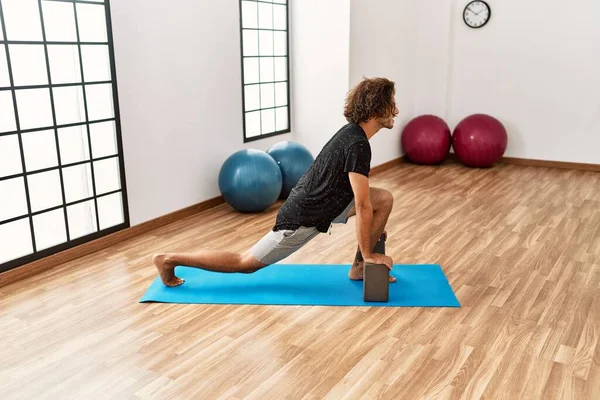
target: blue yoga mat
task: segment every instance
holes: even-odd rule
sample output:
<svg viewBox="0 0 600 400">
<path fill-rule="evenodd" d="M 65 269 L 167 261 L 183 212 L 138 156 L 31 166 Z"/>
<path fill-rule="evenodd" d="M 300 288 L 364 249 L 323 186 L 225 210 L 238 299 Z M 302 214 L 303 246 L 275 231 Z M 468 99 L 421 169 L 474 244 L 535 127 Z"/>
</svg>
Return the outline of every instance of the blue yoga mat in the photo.
<svg viewBox="0 0 600 400">
<path fill-rule="evenodd" d="M 166 303 L 284 305 L 338 306 L 434 307 L 460 307 L 460 304 L 439 265 L 395 265 L 391 273 L 398 281 L 389 285 L 389 302 L 363 302 L 363 281 L 350 281 L 347 276 L 350 265 L 312 264 L 275 264 L 251 274 L 230 274 L 218 273 L 187 267 L 176 267 L 175 274 L 185 280 L 185 284 L 175 287 L 166 287 L 157 277 L 139 302 L 162 302 Z"/>
</svg>

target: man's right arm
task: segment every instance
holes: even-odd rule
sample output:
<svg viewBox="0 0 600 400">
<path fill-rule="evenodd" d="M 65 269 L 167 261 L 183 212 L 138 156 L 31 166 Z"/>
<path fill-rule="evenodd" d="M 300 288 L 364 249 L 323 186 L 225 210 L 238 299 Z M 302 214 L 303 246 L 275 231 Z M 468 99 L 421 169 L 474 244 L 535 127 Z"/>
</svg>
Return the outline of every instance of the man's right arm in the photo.
<svg viewBox="0 0 600 400">
<path fill-rule="evenodd" d="M 364 262 L 375 264 L 379 264 L 386 265 L 391 271 L 393 264 L 392 259 L 385 255 L 372 253 L 371 238 L 371 234 L 373 227 L 373 209 L 370 196 L 370 188 L 368 178 L 360 173 L 350 172 L 349 177 L 354 195 L 357 220 L 356 223 L 356 233 L 359 246 Z"/>
<path fill-rule="evenodd" d="M 370 197 L 370 189 L 368 179 L 366 176 L 358 173 L 350 172 L 349 175 L 350 182 L 354 193 L 355 205 L 357 220 L 356 229 L 358 244 L 363 258 L 370 258 L 372 254 L 372 250 L 370 244 L 370 239 L 372 227 L 373 215 L 373 210 Z"/>
</svg>

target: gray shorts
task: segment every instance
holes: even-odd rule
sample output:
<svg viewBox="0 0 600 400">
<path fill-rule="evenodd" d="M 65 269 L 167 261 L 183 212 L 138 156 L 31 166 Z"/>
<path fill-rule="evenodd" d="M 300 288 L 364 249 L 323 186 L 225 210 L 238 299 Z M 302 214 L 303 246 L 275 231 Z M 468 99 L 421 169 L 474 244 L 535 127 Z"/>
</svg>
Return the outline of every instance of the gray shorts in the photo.
<svg viewBox="0 0 600 400">
<path fill-rule="evenodd" d="M 302 226 L 296 230 L 288 230 L 270 231 L 252 247 L 251 253 L 257 260 L 266 265 L 274 264 L 286 258 L 301 248 L 320 233 L 316 227 L 306 227 Z M 348 213 L 355 204 L 353 199 L 343 212 L 331 222 L 345 224 L 348 219 Z"/>
</svg>

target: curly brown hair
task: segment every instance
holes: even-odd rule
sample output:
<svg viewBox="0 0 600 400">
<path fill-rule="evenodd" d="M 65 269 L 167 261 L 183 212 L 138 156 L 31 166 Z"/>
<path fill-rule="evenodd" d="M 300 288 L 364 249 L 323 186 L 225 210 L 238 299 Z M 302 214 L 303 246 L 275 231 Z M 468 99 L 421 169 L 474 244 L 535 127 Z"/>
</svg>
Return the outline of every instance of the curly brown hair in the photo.
<svg viewBox="0 0 600 400">
<path fill-rule="evenodd" d="M 384 118 L 394 113 L 395 107 L 393 96 L 395 93 L 395 82 L 385 78 L 364 78 L 360 83 L 350 90 L 347 97 L 344 110 L 344 115 L 349 123 L 355 123 L 366 122 L 372 118 Z"/>
</svg>

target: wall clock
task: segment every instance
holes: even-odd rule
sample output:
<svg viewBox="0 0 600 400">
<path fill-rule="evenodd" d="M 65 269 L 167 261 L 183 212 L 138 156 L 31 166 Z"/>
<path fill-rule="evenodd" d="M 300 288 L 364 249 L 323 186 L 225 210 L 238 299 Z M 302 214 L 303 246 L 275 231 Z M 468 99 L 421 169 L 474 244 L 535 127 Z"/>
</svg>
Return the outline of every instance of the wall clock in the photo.
<svg viewBox="0 0 600 400">
<path fill-rule="evenodd" d="M 480 28 L 486 25 L 490 19 L 491 15 L 491 9 L 489 5 L 485 1 L 475 0 L 477 1 L 472 1 L 466 5 L 463 14 L 463 19 L 466 24 L 470 27 L 475 29 Z"/>
</svg>

